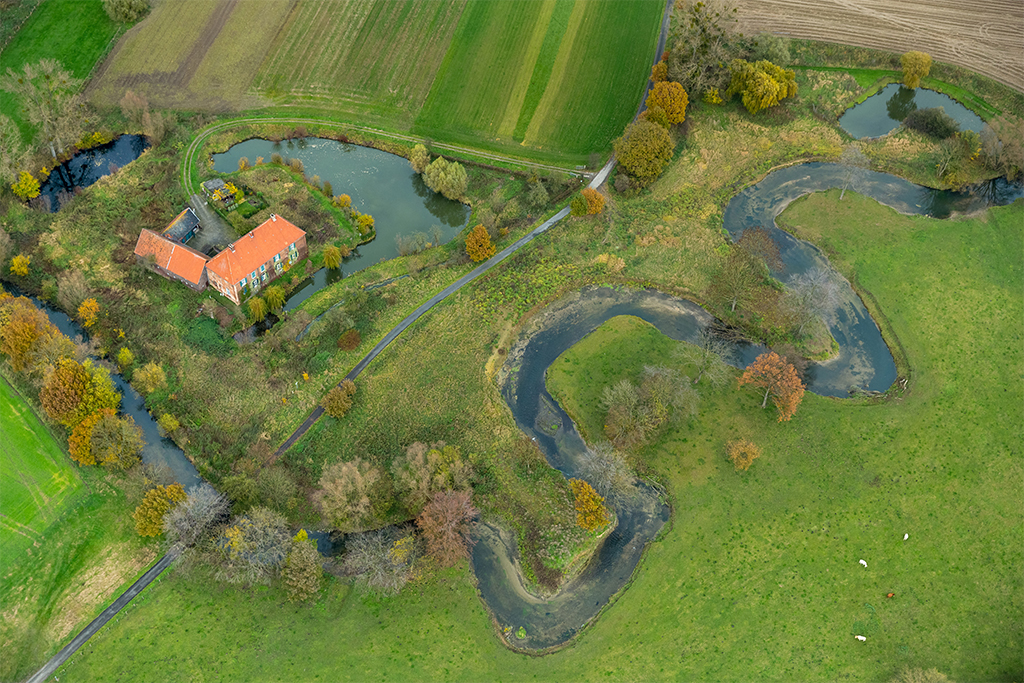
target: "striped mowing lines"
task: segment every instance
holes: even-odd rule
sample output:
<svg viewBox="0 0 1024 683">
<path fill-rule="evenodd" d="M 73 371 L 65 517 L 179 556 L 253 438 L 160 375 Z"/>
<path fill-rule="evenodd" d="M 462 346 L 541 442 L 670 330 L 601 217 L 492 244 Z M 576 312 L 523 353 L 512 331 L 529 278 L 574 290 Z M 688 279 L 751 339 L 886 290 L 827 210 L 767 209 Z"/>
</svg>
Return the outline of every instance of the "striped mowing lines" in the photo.
<svg viewBox="0 0 1024 683">
<path fill-rule="evenodd" d="M 536 147 L 553 147 L 566 151 L 583 153 L 606 148 L 610 141 L 621 134 L 623 128 L 636 112 L 654 56 L 663 3 L 643 0 L 604 0 L 589 3 L 578 0 L 547 87 L 526 131 L 525 144 Z"/>
<path fill-rule="evenodd" d="M 446 139 L 466 139 L 473 136 L 495 142 L 520 142 L 530 147 L 579 154 L 605 149 L 635 112 L 651 64 L 664 4 L 657 0 L 545 0 L 535 3 L 512 0 L 504 2 L 475 2 L 468 4 L 413 131 Z"/>
<path fill-rule="evenodd" d="M 538 20 L 543 16 L 549 16 L 550 3 L 514 1 L 498 2 L 471 2 L 467 6 L 416 125 L 427 130 L 451 130 L 461 133 L 471 132 L 496 140 L 510 102 L 522 102 L 514 95 L 517 89 L 522 90 L 519 72 L 532 73 L 534 65 L 528 59 Z M 514 119 L 518 117 L 517 107 L 510 115 Z"/>
<path fill-rule="evenodd" d="M 62 514 L 82 484 L 72 464 L 29 407 L 4 380 L 0 378 L 0 489 L 4 493 L 0 499 L 0 570 L 6 574 L 6 567 L 38 538 L 49 525 Z"/>
<path fill-rule="evenodd" d="M 256 91 L 287 101 L 322 96 L 351 101 L 384 104 L 416 114 L 426 97 L 462 12 L 466 0 L 300 0 L 282 29 L 254 81 Z"/>
</svg>

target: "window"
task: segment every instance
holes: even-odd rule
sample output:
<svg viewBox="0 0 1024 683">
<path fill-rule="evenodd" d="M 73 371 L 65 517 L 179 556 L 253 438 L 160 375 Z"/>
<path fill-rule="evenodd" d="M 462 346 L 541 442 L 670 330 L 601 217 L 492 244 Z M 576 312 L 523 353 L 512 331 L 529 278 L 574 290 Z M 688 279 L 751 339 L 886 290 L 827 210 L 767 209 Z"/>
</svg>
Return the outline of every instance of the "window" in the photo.
<svg viewBox="0 0 1024 683">
<path fill-rule="evenodd" d="M 238 285 L 240 288 L 245 286 L 247 281 L 247 280 L 244 276 L 239 283 L 238 284 Z"/>
<path fill-rule="evenodd" d="M 254 270 L 251 274 L 252 281 L 257 279 L 257 272 L 255 271 Z"/>
<path fill-rule="evenodd" d="M 297 250 L 296 249 L 295 243 L 292 243 L 289 248 L 289 250 L 293 251 Z"/>
<path fill-rule="evenodd" d="M 275 264 L 279 262 L 281 258 L 280 255 L 281 254 L 276 254 L 273 259 L 273 260 Z"/>
<path fill-rule="evenodd" d="M 261 282 L 266 282 L 268 277 L 266 273 L 264 273 L 261 277 Z"/>
<path fill-rule="evenodd" d="M 276 273 L 278 274 L 282 273 L 283 269 L 283 264 L 281 263 L 276 263 L 275 266 Z"/>
<path fill-rule="evenodd" d="M 266 269 L 266 265 L 265 264 L 260 266 L 260 273 L 265 273 Z"/>
</svg>

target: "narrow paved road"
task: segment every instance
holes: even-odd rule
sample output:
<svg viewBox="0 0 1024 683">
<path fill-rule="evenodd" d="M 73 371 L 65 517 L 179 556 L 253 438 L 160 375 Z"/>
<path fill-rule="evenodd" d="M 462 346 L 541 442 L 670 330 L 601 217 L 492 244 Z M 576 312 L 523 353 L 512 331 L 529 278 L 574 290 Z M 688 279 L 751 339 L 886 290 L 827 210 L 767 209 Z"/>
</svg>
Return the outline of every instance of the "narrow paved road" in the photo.
<svg viewBox="0 0 1024 683">
<path fill-rule="evenodd" d="M 567 206 L 535 229 L 429 299 L 388 333 L 347 375 L 345 379 L 354 379 L 396 338 L 415 321 L 436 305 L 501 262 L 566 217 L 571 209 Z M 141 577 L 26 682 L 42 683 L 101 628 L 180 556 L 180 549 L 175 547 L 162 557 Z M 186 152 L 181 171 L 181 185 L 183 190 L 191 196 L 191 203 L 202 221 L 199 206 L 205 207 L 197 189 L 189 186 L 195 156 L 201 144 L 209 135 L 231 127 L 251 122 L 330 124 L 334 122 L 311 119 L 255 119 L 237 120 L 209 128 L 194 140 Z M 463 151 L 484 158 L 546 170 L 570 171 L 564 168 L 522 161 L 498 155 L 490 155 L 458 146 L 434 143 L 436 148 Z M 310 428 L 324 412 L 319 406 L 275 453 L 275 457 L 287 450 Z M 616 162 L 614 155 L 602 169 L 593 176 L 587 187 L 596 189 L 605 183 Z M 667 1 L 655 62 L 660 58 L 667 36 L 673 0 Z M 420 141 L 410 136 L 391 134 L 356 126 L 349 127 L 410 141 Z M 642 101 L 638 114 L 645 107 Z M 648 81 L 648 90 L 653 86 Z"/>
<path fill-rule="evenodd" d="M 501 251 L 427 300 L 391 330 L 384 337 L 364 358 L 360 360 L 344 379 L 354 381 L 369 364 L 396 338 L 430 309 L 485 273 L 566 217 L 570 212 L 570 208 L 566 206 L 532 231 Z M 323 414 L 323 407 L 317 407 L 288 439 L 275 452 L 275 458 L 285 452 L 301 438 Z M 614 165 L 615 161 L 614 156 L 594 177 L 588 186 L 595 189 L 604 183 Z"/>
<path fill-rule="evenodd" d="M 90 638 L 166 569 L 180 555 L 180 550 L 175 546 L 161 558 L 84 629 L 26 682 L 29 683 L 41 683 L 45 680 L 62 665 Z"/>
</svg>

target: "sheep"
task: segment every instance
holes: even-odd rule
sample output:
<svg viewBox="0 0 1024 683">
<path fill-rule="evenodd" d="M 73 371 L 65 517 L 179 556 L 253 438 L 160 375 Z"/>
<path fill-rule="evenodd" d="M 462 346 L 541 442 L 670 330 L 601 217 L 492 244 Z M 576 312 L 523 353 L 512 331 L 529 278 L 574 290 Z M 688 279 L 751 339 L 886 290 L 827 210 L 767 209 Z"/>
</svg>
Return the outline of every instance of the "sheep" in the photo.
<svg viewBox="0 0 1024 683">
<path fill-rule="evenodd" d="M 867 567 L 868 566 L 865 560 L 861 559 L 859 562 L 861 564 L 865 567 Z"/>
<path fill-rule="evenodd" d="M 855 638 L 859 640 L 860 641 L 866 641 L 866 637 L 865 637 L 861 635 L 855 635 Z"/>
</svg>

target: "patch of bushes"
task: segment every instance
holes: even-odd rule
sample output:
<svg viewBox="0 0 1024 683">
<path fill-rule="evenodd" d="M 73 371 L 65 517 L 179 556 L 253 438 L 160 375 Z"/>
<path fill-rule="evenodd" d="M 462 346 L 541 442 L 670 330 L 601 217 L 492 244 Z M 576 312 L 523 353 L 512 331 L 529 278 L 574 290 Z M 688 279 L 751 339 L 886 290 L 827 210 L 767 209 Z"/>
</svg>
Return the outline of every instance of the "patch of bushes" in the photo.
<svg viewBox="0 0 1024 683">
<path fill-rule="evenodd" d="M 907 127 L 918 131 L 940 140 L 948 138 L 960 131 L 960 124 L 945 112 L 943 107 L 934 107 L 936 108 L 918 109 L 914 110 L 904 119 L 903 124 Z"/>
</svg>

